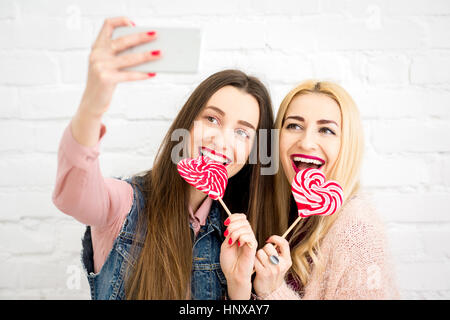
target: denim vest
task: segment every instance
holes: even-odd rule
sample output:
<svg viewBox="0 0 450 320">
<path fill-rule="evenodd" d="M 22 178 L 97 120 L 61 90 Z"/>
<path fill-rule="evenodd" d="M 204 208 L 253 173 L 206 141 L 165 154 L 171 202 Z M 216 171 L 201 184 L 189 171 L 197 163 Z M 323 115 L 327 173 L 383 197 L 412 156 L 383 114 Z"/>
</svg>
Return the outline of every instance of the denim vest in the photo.
<svg viewBox="0 0 450 320">
<path fill-rule="evenodd" d="M 105 262 L 98 274 L 94 274 L 93 252 L 90 226 L 87 226 L 82 242 L 81 260 L 89 283 L 92 300 L 125 300 L 124 282 L 126 269 L 130 264 L 133 268 L 137 260 L 131 253 L 131 244 L 136 243 L 142 249 L 144 237 L 135 235 L 136 225 L 138 218 L 137 202 L 139 201 L 140 208 L 144 208 L 145 200 L 139 189 L 134 186 L 130 178 L 124 180 L 132 185 L 134 197 L 132 206 Z M 191 278 L 191 298 L 198 300 L 216 300 L 223 299 L 226 295 L 226 280 L 220 266 L 220 247 L 224 240 L 222 227 L 223 223 L 217 202 L 213 201 L 205 226 L 202 226 L 193 244 L 193 260 Z M 194 237 L 194 232 L 191 224 L 191 241 Z M 139 176 L 135 181 L 139 183 Z"/>
</svg>

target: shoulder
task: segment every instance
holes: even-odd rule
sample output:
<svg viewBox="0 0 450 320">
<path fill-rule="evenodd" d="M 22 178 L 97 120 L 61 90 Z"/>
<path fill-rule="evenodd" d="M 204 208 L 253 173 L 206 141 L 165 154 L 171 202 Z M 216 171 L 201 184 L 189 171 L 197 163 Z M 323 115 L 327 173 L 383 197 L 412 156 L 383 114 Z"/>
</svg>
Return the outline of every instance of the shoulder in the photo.
<svg viewBox="0 0 450 320">
<path fill-rule="evenodd" d="M 130 190 L 130 200 L 131 202 L 129 207 L 128 214 L 132 213 L 137 208 L 144 208 L 146 203 L 146 193 L 147 185 L 145 176 L 141 175 L 135 175 L 131 176 L 118 176 L 113 178 L 121 181 L 121 182 L 126 184 Z"/>
<path fill-rule="evenodd" d="M 369 194 L 367 193 L 360 192 L 346 202 L 339 212 L 337 212 L 338 216 L 333 227 L 339 229 L 350 226 L 367 228 L 376 230 L 380 232 L 384 230 L 384 224 Z"/>
<path fill-rule="evenodd" d="M 139 175 L 134 175 L 128 176 L 130 175 L 120 176 L 114 177 L 114 178 L 128 182 L 130 184 L 139 185 L 143 185 L 145 181 L 145 176 L 141 174 L 140 175 L 138 174 Z"/>
<path fill-rule="evenodd" d="M 116 179 L 123 181 L 127 183 L 133 188 L 134 192 L 140 195 L 141 196 L 143 196 L 144 192 L 145 189 L 147 185 L 146 183 L 146 179 L 144 175 L 133 175 L 131 176 L 123 176 L 113 177 Z"/>
<path fill-rule="evenodd" d="M 385 226 L 372 201 L 369 194 L 365 193 L 359 193 L 347 201 L 339 212 L 332 226 L 323 241 L 328 241 L 332 243 L 336 253 L 345 253 L 364 254 L 367 256 L 368 253 L 381 253 L 386 246 L 386 235 Z"/>
</svg>

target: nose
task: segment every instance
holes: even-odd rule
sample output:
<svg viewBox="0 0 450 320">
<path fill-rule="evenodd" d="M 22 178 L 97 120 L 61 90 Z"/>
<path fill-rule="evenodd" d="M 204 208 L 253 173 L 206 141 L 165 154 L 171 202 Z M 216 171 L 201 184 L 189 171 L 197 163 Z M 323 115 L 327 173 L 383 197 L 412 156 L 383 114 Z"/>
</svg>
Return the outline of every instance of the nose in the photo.
<svg viewBox="0 0 450 320">
<path fill-rule="evenodd" d="M 226 155 L 226 151 L 230 150 L 232 144 L 230 138 L 227 134 L 226 130 L 216 130 L 211 134 L 210 138 L 210 142 L 214 148 L 214 150 L 215 150 Z"/>
<path fill-rule="evenodd" d="M 297 146 L 306 151 L 310 151 L 315 150 L 317 146 L 314 135 L 313 133 L 307 130 L 300 138 L 297 142 Z"/>
</svg>

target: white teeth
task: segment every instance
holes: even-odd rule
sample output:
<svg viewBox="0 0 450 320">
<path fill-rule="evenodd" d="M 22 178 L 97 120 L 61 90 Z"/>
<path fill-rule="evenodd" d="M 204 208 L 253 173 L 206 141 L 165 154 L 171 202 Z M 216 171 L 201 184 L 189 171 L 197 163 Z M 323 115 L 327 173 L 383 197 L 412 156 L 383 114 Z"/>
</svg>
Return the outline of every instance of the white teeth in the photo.
<svg viewBox="0 0 450 320">
<path fill-rule="evenodd" d="M 226 159 L 220 156 L 215 155 L 205 150 L 201 150 L 201 154 L 204 156 L 206 156 L 215 161 L 222 163 L 227 163 L 230 162 Z"/>
<path fill-rule="evenodd" d="M 323 162 L 319 161 L 320 160 L 311 159 L 300 157 L 293 157 L 293 160 L 296 161 L 300 161 L 306 163 L 310 163 L 321 166 L 322 164 L 323 166 Z"/>
</svg>

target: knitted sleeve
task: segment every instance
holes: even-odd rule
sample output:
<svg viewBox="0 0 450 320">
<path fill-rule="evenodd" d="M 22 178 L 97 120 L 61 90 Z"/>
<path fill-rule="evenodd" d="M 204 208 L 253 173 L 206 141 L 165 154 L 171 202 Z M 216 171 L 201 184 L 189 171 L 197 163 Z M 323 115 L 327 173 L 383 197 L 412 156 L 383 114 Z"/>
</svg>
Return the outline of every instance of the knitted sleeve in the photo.
<svg viewBox="0 0 450 320">
<path fill-rule="evenodd" d="M 341 220 L 335 229 L 327 240 L 334 244 L 330 252 L 330 259 L 323 280 L 324 299 L 398 299 L 398 293 L 395 285 L 393 266 L 390 261 L 390 256 L 382 223 L 378 220 L 371 208 L 361 208 L 360 214 L 351 215 Z"/>
<path fill-rule="evenodd" d="M 280 286 L 280 287 L 268 295 L 264 297 L 257 297 L 258 300 L 300 300 L 301 298 L 299 294 L 294 290 L 285 282 Z"/>
<path fill-rule="evenodd" d="M 399 299 L 399 294 L 396 287 L 393 266 L 391 262 L 383 224 L 370 204 L 363 199 L 359 198 L 354 200 L 340 213 L 338 218 L 322 240 L 320 247 L 320 266 L 312 266 L 312 272 L 308 282 L 301 293 L 297 292 L 286 283 L 263 299 L 289 300 L 294 299 L 314 300 L 325 299 L 341 300 L 360 299 Z"/>
</svg>

